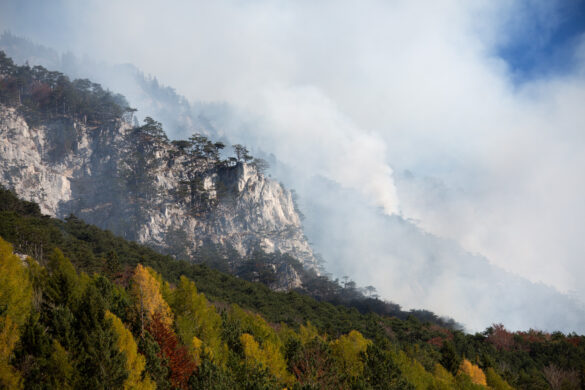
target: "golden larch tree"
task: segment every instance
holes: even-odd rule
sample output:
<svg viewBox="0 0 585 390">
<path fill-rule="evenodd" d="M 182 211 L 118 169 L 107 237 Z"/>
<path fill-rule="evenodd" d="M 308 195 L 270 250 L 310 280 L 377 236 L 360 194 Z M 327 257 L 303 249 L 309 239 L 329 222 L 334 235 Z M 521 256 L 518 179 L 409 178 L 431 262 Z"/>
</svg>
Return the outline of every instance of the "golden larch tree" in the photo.
<svg viewBox="0 0 585 390">
<path fill-rule="evenodd" d="M 128 377 L 124 383 L 124 390 L 153 390 L 157 387 L 147 374 L 143 380 L 142 375 L 146 364 L 146 360 L 144 356 L 139 353 L 137 345 L 132 334 L 118 317 L 109 311 L 106 311 L 105 317 L 111 321 L 113 329 L 118 337 L 117 344 L 118 349 L 126 355 L 126 369 L 128 372 Z"/>
<path fill-rule="evenodd" d="M 131 293 L 135 300 L 135 308 L 138 314 L 142 330 L 144 330 L 145 325 L 152 320 L 155 315 L 158 315 L 161 322 L 167 326 L 171 326 L 173 322 L 172 312 L 169 306 L 162 296 L 160 288 L 160 282 L 149 272 L 149 268 L 138 264 L 135 269 L 132 281 Z"/>
<path fill-rule="evenodd" d="M 475 365 L 468 360 L 464 359 L 461 364 L 460 368 L 460 372 L 469 376 L 474 384 L 477 384 L 487 386 L 486 376 L 485 375 L 481 368 Z"/>
</svg>

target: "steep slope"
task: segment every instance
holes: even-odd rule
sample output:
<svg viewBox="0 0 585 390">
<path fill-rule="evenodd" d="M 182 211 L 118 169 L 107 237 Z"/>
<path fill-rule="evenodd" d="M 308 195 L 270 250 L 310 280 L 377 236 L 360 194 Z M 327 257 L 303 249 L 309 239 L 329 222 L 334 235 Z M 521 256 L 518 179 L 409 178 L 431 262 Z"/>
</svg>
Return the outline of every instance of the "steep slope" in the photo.
<svg viewBox="0 0 585 390">
<path fill-rule="evenodd" d="M 426 388 L 474 389 L 473 380 L 496 389 L 509 389 L 502 378 L 518 389 L 547 389 L 549 384 L 567 382 L 561 388 L 582 388 L 585 357 L 585 336 L 533 331 L 511 333 L 499 324 L 473 335 L 425 321 L 397 312 L 399 318 L 371 313 L 361 314 L 355 310 L 318 301 L 295 292 L 275 292 L 258 283 L 253 283 L 213 270 L 206 266 L 173 259 L 73 218 L 63 221 L 41 215 L 38 205 L 20 200 L 13 193 L 0 188 L 0 268 L 0 292 L 6 309 L 0 315 L 0 322 L 9 318 L 23 325 L 6 329 L 14 341 L 4 348 L 5 355 L 13 352 L 14 359 L 1 360 L 0 388 L 8 379 L 22 375 L 25 388 L 33 388 L 39 383 L 54 383 L 57 376 L 62 382 L 72 382 L 66 371 L 54 369 L 55 351 L 76 368 L 72 372 L 76 384 L 100 373 L 99 384 L 119 377 L 122 364 L 114 362 L 114 367 L 92 371 L 87 368 L 112 339 L 103 333 L 87 359 L 88 345 L 81 342 L 99 323 L 105 308 L 115 314 L 113 325 L 125 323 L 127 341 L 132 330 L 140 352 L 152 360 L 157 354 L 148 352 L 147 336 L 142 330 L 146 319 L 146 331 L 160 333 L 150 326 L 153 312 L 164 316 L 171 337 L 176 330 L 178 350 L 188 348 L 199 370 L 192 371 L 191 388 L 284 388 L 267 382 L 266 365 L 257 367 L 258 371 L 242 370 L 242 364 L 260 356 L 262 351 L 272 352 L 262 362 L 287 361 L 277 372 L 271 364 L 268 374 L 284 373 L 284 366 L 304 388 L 385 388 Z M 147 373 L 163 388 L 168 388 L 166 371 L 155 368 L 162 366 L 177 371 L 187 359 L 165 359 L 158 365 L 146 364 Z M 243 347 L 252 336 L 263 346 L 251 357 Z M 364 337 L 374 342 L 364 355 Z M 390 387 L 391 379 L 387 374 L 403 380 Z M 200 354 L 196 348 L 202 344 L 210 353 Z M 26 260 L 28 272 L 21 260 L 28 254 L 36 258 Z M 138 291 L 148 291 L 149 299 L 143 300 Z M 11 242 L 20 258 L 12 255 L 12 248 L 4 240 Z M 94 312 L 93 321 L 87 321 L 87 310 Z M 161 346 L 168 338 L 154 337 Z M 278 348 L 265 348 L 268 342 L 277 344 Z M 353 378 L 347 376 L 347 369 L 353 370 Z M 94 384 L 74 388 L 96 388 Z M 319 375 L 310 375 L 312 366 Z M 31 284 L 35 286 L 34 305 Z M 367 369 L 356 372 L 356 365 Z M 55 388 L 68 387 L 59 383 Z M 133 379 L 147 378 L 146 374 Z"/>
<path fill-rule="evenodd" d="M 15 190 L 19 195 L 39 203 L 43 212 L 62 218 L 72 214 L 131 239 L 146 243 L 172 254 L 193 259 L 198 249 L 205 245 L 237 251 L 240 256 L 247 256 L 259 249 L 267 253 L 286 253 L 309 269 L 317 269 L 317 262 L 306 239 L 290 192 L 261 172 L 262 163 L 241 151 L 237 158 L 222 159 L 223 144 L 213 142 L 202 136 L 196 136 L 187 141 L 168 141 L 160 123 L 148 118 L 143 126 L 132 126 L 132 110 L 124 107 L 123 99 L 86 80 L 69 81 L 64 75 L 38 67 L 32 68 L 14 66 L 8 58 L 2 57 L 0 73 L 2 88 L 0 111 L 0 183 Z M 280 288 L 298 287 L 300 280 L 292 268 L 283 267 L 281 274 L 289 276 L 280 281 Z"/>
<path fill-rule="evenodd" d="M 180 240 L 189 257 L 206 242 L 234 248 L 243 257 L 258 247 L 269 253 L 277 251 L 289 254 L 311 268 L 317 267 L 310 247 L 303 235 L 300 219 L 295 210 L 291 194 L 279 184 L 267 178 L 252 165 L 243 162 L 227 165 L 205 159 L 194 162 L 206 166 L 194 168 L 187 152 L 163 139 L 148 135 L 142 127 L 138 132 L 125 121 L 89 126 L 67 117 L 43 121 L 41 125 L 30 127 L 15 108 L 0 106 L 0 172 L 1 182 L 25 198 L 39 203 L 43 212 L 61 218 L 74 214 L 86 220 L 135 240 L 169 250 Z M 191 169 L 199 169 L 196 179 L 200 180 L 201 188 L 186 189 L 193 180 Z"/>
</svg>

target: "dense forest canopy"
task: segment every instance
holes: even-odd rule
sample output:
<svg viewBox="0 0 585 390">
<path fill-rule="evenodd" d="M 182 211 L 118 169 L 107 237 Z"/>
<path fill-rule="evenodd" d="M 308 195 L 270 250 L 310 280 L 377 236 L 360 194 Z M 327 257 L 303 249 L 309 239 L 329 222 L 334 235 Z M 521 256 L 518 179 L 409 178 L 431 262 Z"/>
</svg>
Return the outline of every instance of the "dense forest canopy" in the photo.
<svg viewBox="0 0 585 390">
<path fill-rule="evenodd" d="M 1 189 L 0 199 L 0 319 L 3 347 L 0 358 L 0 382 L 8 388 L 202 388 L 395 389 L 479 389 L 483 388 L 510 389 L 581 388 L 585 371 L 585 337 L 534 331 L 510 333 L 500 324 L 474 335 L 418 320 L 413 316 L 405 320 L 371 313 L 361 314 L 357 310 L 324 302 L 293 292 L 273 292 L 262 284 L 254 283 L 214 270 L 203 264 L 192 264 L 161 255 L 144 246 L 124 240 L 73 217 L 64 222 L 41 215 L 36 204 L 18 199 L 11 191 Z"/>
</svg>

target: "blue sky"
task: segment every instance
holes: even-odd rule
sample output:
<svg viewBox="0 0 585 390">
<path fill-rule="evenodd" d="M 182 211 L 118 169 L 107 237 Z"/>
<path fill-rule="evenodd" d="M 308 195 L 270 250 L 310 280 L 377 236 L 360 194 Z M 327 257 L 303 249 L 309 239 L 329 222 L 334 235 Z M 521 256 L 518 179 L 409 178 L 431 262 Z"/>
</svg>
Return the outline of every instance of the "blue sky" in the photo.
<svg viewBox="0 0 585 390">
<path fill-rule="evenodd" d="M 585 0 L 567 0 L 563 1 L 550 1 L 545 8 L 534 6 L 533 2 L 518 2 L 518 15 L 511 15 L 511 20 L 507 30 L 510 35 L 508 40 L 496 48 L 496 53 L 508 63 L 513 74 L 515 81 L 520 83 L 542 77 L 549 77 L 569 72 L 577 65 L 574 55 L 575 48 L 578 44 L 580 36 L 585 32 Z"/>
</svg>

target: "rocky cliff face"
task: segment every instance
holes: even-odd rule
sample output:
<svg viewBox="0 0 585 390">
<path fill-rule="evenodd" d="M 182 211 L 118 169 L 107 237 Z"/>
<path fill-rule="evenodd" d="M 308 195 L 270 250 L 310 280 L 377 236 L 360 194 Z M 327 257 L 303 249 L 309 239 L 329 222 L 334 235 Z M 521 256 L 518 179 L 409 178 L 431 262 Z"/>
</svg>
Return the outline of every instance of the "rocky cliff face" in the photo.
<svg viewBox="0 0 585 390">
<path fill-rule="evenodd" d="M 276 182 L 267 178 L 252 165 L 243 163 L 215 163 L 207 157 L 194 159 L 181 145 L 133 128 L 123 119 L 91 126 L 67 117 L 53 118 L 32 126 L 15 109 L 0 105 L 0 182 L 24 198 L 37 202 L 44 213 L 61 218 L 73 214 L 87 221 L 139 242 L 146 243 L 173 254 L 194 258 L 198 248 L 207 243 L 235 249 L 241 256 L 247 256 L 258 248 L 267 253 L 281 252 L 290 255 L 308 268 L 317 269 L 316 259 L 303 233 L 300 219 L 295 209 L 291 193 Z M 300 282 L 291 268 L 283 270 L 277 288 L 297 287 Z"/>
</svg>

